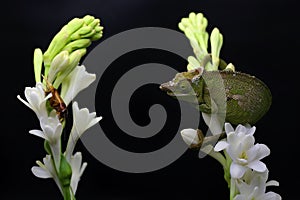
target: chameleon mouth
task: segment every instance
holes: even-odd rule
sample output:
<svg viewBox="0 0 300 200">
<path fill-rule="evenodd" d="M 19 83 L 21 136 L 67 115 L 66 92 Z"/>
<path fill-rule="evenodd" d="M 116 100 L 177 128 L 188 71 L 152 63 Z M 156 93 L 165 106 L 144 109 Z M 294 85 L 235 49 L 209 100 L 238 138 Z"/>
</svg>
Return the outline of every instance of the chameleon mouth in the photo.
<svg viewBox="0 0 300 200">
<path fill-rule="evenodd" d="M 188 94 L 180 93 L 176 93 L 176 92 L 173 86 L 172 85 L 172 81 L 171 83 L 169 82 L 165 83 L 164 83 L 159 86 L 159 88 L 163 91 L 167 93 L 167 95 L 174 97 L 185 97 L 190 95 Z"/>
<path fill-rule="evenodd" d="M 164 83 L 159 86 L 160 89 L 164 92 L 165 92 L 170 96 L 175 96 L 174 91 L 173 93 L 173 88 L 170 83 L 171 82 L 166 82 L 168 83 Z"/>
</svg>

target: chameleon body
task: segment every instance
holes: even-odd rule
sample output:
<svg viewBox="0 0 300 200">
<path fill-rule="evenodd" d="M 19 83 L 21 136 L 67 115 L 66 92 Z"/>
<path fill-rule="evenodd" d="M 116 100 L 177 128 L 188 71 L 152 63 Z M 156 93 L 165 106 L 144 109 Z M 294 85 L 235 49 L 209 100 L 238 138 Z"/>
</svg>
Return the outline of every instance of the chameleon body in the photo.
<svg viewBox="0 0 300 200">
<path fill-rule="evenodd" d="M 232 70 L 206 71 L 202 68 L 191 70 L 191 71 L 179 73 L 170 81 L 160 85 L 160 89 L 164 91 L 169 95 L 178 99 L 192 103 L 202 112 L 209 114 L 213 112 L 225 113 L 225 121 L 235 125 L 240 124 L 248 124 L 252 125 L 262 118 L 269 109 L 272 101 L 272 96 L 270 90 L 262 81 L 255 77 L 245 73 L 230 71 Z"/>
</svg>

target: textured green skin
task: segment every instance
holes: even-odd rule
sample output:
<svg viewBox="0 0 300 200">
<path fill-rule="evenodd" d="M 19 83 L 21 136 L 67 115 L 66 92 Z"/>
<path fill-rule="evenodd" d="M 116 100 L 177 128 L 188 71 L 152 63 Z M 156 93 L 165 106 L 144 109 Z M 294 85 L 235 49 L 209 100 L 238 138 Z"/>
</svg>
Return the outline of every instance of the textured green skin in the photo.
<svg viewBox="0 0 300 200">
<path fill-rule="evenodd" d="M 177 74 L 173 80 L 160 86 L 163 91 L 166 87 L 170 89 L 172 86 L 172 92 L 168 91 L 166 92 L 170 95 L 176 97 L 180 100 L 188 101 L 196 104 L 200 111 L 208 114 L 212 112 L 212 104 L 217 105 L 214 107 L 221 108 L 217 112 L 222 113 L 226 112 L 226 116 L 225 121 L 235 125 L 240 124 L 254 124 L 265 115 L 271 106 L 272 98 L 270 90 L 262 81 L 255 77 L 244 73 L 222 70 L 224 71 L 204 71 L 201 76 L 195 79 L 195 74 L 192 72 L 185 72 Z M 192 102 L 188 98 L 191 94 L 192 89 L 195 91 L 198 102 Z M 192 87 L 182 90 L 181 84 L 188 81 Z M 179 99 L 177 95 L 180 95 Z"/>
</svg>

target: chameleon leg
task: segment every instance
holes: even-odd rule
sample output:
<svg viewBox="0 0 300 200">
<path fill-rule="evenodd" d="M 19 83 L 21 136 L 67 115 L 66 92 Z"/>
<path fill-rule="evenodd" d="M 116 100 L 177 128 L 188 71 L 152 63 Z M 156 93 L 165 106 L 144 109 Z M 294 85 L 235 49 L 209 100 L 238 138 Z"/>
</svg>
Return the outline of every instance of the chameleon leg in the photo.
<svg viewBox="0 0 300 200">
<path fill-rule="evenodd" d="M 203 104 L 199 105 L 199 110 L 204 113 L 211 114 L 211 106 L 210 106 L 206 104 Z"/>
</svg>

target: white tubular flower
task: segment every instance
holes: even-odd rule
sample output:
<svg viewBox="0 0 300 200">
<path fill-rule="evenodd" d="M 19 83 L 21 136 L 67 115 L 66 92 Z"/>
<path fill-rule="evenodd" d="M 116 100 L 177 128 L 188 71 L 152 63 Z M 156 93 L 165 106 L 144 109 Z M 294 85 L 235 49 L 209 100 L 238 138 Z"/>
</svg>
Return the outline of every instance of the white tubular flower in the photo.
<svg viewBox="0 0 300 200">
<path fill-rule="evenodd" d="M 200 144 L 201 141 L 200 140 L 197 130 L 189 128 L 188 129 L 184 129 L 181 131 L 181 135 L 183 139 L 184 142 L 190 147 L 196 146 Z"/>
<path fill-rule="evenodd" d="M 59 120 L 56 114 L 55 110 L 53 110 L 50 114 L 49 116 L 43 117 L 40 118 L 40 124 L 43 131 L 39 130 L 34 130 L 28 131 L 32 134 L 42 138 L 50 142 L 50 143 L 54 143 L 58 140 L 60 140 L 60 138 L 62 131 L 62 125 Z"/>
<path fill-rule="evenodd" d="M 73 118 L 73 125 L 69 138 L 66 151 L 66 157 L 68 161 L 69 161 L 75 146 L 78 140 L 82 135 L 85 131 L 97 123 L 103 118 L 101 117 L 96 117 L 96 113 L 94 112 L 90 113 L 88 109 L 87 108 L 79 109 L 77 101 L 72 104 Z"/>
<path fill-rule="evenodd" d="M 245 174 L 243 178 L 243 180 L 238 180 L 237 183 L 237 187 L 239 190 L 239 194 L 235 196 L 234 200 L 281 200 L 281 196 L 279 194 L 272 192 L 267 192 L 266 194 L 266 187 L 269 186 L 277 186 L 280 184 L 276 181 L 268 181 L 267 183 L 268 175 L 268 170 L 262 173 L 256 172 L 257 171 L 248 170 Z"/>
<path fill-rule="evenodd" d="M 60 137 L 62 133 L 63 128 L 57 116 L 55 111 L 54 110 L 50 113 L 49 117 L 41 117 L 40 122 L 40 123 L 42 130 L 32 130 L 28 132 L 32 134 L 42 138 L 48 141 L 52 152 L 55 163 L 57 168 L 59 168 L 60 164 L 61 143 L 61 141 Z"/>
<path fill-rule="evenodd" d="M 37 82 L 35 87 L 26 87 L 25 90 L 25 96 L 27 101 L 23 100 L 19 95 L 16 97 L 28 107 L 34 111 L 39 119 L 42 117 L 43 117 L 47 116 L 46 101 L 48 99 L 51 97 L 51 93 L 47 96 L 45 96 L 45 92 L 43 88 L 43 84 L 39 82 Z"/>
<path fill-rule="evenodd" d="M 43 163 L 39 161 L 36 161 L 36 162 L 38 166 L 35 166 L 31 168 L 32 173 L 37 177 L 40 178 L 45 178 L 43 179 L 49 178 L 53 178 L 62 193 L 62 190 L 60 186 L 59 179 L 56 173 L 55 168 L 54 168 L 52 163 L 51 156 L 49 155 L 45 155 L 47 156 L 43 158 Z"/>
<path fill-rule="evenodd" d="M 259 172 L 263 172 L 267 169 L 266 165 L 259 160 L 270 154 L 270 149 L 266 145 L 262 144 L 254 144 L 255 140 L 253 136 L 256 128 L 254 127 L 251 128 L 240 125 L 234 130 L 232 126 L 228 123 L 225 123 L 225 129 L 227 136 L 227 141 L 219 141 L 216 145 L 214 149 L 216 151 L 220 151 L 226 149 L 226 151 L 231 158 L 232 162 L 230 168 L 230 173 L 232 178 L 241 178 L 244 174 L 248 168 L 252 169 Z"/>
<path fill-rule="evenodd" d="M 62 83 L 61 96 L 64 100 L 65 104 L 68 105 L 75 97 L 79 92 L 87 87 L 96 79 L 96 75 L 95 74 L 91 74 L 87 72 L 85 66 L 81 65 L 82 66 L 77 66 L 64 80 Z"/>
<path fill-rule="evenodd" d="M 71 183 L 71 187 L 74 194 L 75 194 L 77 189 L 78 183 L 80 179 L 80 178 L 84 171 L 87 165 L 87 163 L 86 162 L 82 163 L 82 154 L 79 152 L 78 152 L 71 156 L 70 163 L 72 170 Z"/>
</svg>

